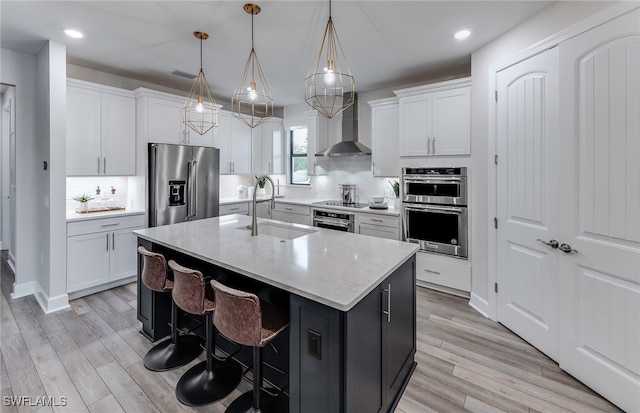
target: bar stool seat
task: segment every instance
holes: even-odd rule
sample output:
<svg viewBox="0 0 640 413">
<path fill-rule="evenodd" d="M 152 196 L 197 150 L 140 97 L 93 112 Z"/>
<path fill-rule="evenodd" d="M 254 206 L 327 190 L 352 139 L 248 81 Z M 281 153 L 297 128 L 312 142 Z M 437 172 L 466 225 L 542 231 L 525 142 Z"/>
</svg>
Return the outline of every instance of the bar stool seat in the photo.
<svg viewBox="0 0 640 413">
<path fill-rule="evenodd" d="M 200 271 L 184 267 L 171 260 L 168 265 L 174 271 L 174 287 L 172 291 L 173 301 L 183 310 L 191 314 L 205 316 L 206 337 L 205 341 L 206 351 L 206 360 L 192 367 L 181 377 L 176 385 L 175 393 L 178 400 L 185 405 L 194 406 L 200 406 L 212 403 L 225 397 L 236 388 L 242 378 L 242 367 L 229 356 L 224 360 L 214 360 L 215 342 L 213 316 L 216 306 L 214 299 L 214 293 L 210 285 L 206 283 L 203 275 Z"/>
<path fill-rule="evenodd" d="M 253 389 L 243 394 L 234 400 L 226 410 L 226 413 L 254 412 L 269 413 L 279 411 L 277 397 L 265 391 L 262 387 L 262 349 L 278 336 L 289 324 L 289 316 L 287 312 L 266 302 L 261 302 L 257 295 L 232 288 L 212 279 L 211 284 L 215 292 L 216 310 L 213 317 L 214 323 L 219 332 L 229 339 L 239 344 L 253 347 Z"/>
<path fill-rule="evenodd" d="M 202 350 L 202 339 L 196 335 L 188 334 L 179 334 L 177 310 L 176 304 L 172 302 L 171 323 L 171 338 L 163 341 L 151 348 L 145 355 L 143 361 L 145 367 L 152 371 L 167 371 L 187 364 L 198 357 Z M 139 246 L 138 251 L 144 261 L 141 277 L 143 284 L 153 291 L 171 293 L 174 285 L 173 281 L 168 277 L 169 271 L 165 257 L 161 254 L 149 251 L 144 246 Z"/>
</svg>

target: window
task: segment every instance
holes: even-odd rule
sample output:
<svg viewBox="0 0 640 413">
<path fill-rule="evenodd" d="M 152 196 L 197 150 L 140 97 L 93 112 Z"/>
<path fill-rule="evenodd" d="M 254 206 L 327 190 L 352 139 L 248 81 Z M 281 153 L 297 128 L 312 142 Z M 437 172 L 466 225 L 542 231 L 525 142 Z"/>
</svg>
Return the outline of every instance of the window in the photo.
<svg viewBox="0 0 640 413">
<path fill-rule="evenodd" d="M 300 184 L 307 185 L 310 183 L 310 179 L 307 173 L 307 127 L 292 127 L 289 132 L 290 136 L 290 166 L 289 175 L 291 184 Z"/>
</svg>

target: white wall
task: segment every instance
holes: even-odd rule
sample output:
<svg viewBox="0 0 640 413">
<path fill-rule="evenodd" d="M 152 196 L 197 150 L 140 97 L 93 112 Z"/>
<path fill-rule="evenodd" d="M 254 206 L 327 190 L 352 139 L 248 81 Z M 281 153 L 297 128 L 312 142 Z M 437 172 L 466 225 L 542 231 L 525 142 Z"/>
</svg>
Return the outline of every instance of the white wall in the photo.
<svg viewBox="0 0 640 413">
<path fill-rule="evenodd" d="M 471 195 L 470 200 L 473 205 L 473 213 L 470 231 L 473 251 L 471 304 L 480 311 L 495 319 L 496 315 L 496 299 L 493 287 L 494 274 L 488 274 L 488 247 L 489 231 L 493 231 L 493 217 L 488 216 L 490 197 L 488 193 L 488 172 L 495 149 L 488 147 L 489 119 L 489 107 L 492 103 L 493 91 L 489 91 L 489 66 L 514 54 L 592 15 L 615 3 L 592 1 L 560 1 L 553 4 L 536 15 L 472 54 L 471 120 L 472 164 L 473 182 L 470 186 Z"/>
<path fill-rule="evenodd" d="M 13 295 L 19 297 L 31 294 L 35 291 L 37 275 L 37 264 L 40 260 L 37 242 L 38 232 L 34 220 L 36 213 L 36 202 L 35 198 L 39 190 L 36 177 L 37 169 L 37 154 L 36 123 L 33 118 L 36 111 L 36 56 L 4 49 L 0 49 L 1 59 L 0 82 L 16 86 L 16 156 L 17 160 L 16 171 L 16 203 L 18 207 L 16 213 L 16 236 L 14 240 L 16 277 Z"/>
</svg>

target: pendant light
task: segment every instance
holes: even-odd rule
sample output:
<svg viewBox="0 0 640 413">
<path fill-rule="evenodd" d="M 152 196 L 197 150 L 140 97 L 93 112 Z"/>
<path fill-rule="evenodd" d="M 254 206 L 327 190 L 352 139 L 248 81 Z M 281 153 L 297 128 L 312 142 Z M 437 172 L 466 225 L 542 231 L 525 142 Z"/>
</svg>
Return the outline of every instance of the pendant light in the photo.
<svg viewBox="0 0 640 413">
<path fill-rule="evenodd" d="M 270 93 L 263 73 L 254 48 L 254 31 L 253 24 L 254 16 L 260 13 L 261 9 L 257 4 L 248 3 L 243 6 L 244 11 L 251 15 L 251 51 L 240 80 L 236 88 L 232 97 L 232 109 L 235 116 L 250 127 L 254 128 L 273 116 L 273 100 Z"/>
<path fill-rule="evenodd" d="M 204 135 L 212 129 L 218 126 L 219 105 L 216 105 L 214 98 L 211 94 L 207 80 L 202 68 L 202 42 L 209 37 L 207 33 L 197 31 L 193 33 L 196 38 L 200 40 L 200 70 L 189 93 L 187 100 L 184 107 L 184 116 L 183 121 L 189 128 L 200 135 Z"/>
<path fill-rule="evenodd" d="M 350 70 L 331 17 L 331 0 L 329 0 L 329 18 L 315 59 L 312 63 L 305 79 L 305 102 L 328 118 L 332 118 L 354 103 L 355 82 Z"/>
</svg>

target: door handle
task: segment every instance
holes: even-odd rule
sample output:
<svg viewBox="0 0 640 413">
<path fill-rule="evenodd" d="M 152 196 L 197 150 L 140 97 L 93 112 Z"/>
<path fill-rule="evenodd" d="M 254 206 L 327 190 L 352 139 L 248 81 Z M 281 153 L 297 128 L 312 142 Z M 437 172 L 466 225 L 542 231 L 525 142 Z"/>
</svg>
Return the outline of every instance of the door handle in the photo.
<svg viewBox="0 0 640 413">
<path fill-rule="evenodd" d="M 191 191 L 190 190 L 193 200 L 193 204 L 191 208 L 191 212 L 192 216 L 197 216 L 198 188 L 197 161 L 193 160 L 192 165 L 191 172 L 193 176 L 192 181 L 193 179 L 193 185 Z"/>
<path fill-rule="evenodd" d="M 540 242 L 546 245 L 552 247 L 550 248 L 557 249 L 559 246 L 559 242 L 553 239 L 549 241 L 548 242 L 541 239 L 537 239 L 536 241 Z M 561 245 L 565 245 L 567 244 L 563 244 Z"/>
<path fill-rule="evenodd" d="M 573 249 L 569 244 L 563 243 L 559 245 L 559 248 L 560 250 L 566 253 L 578 253 L 578 250 Z"/>
</svg>

